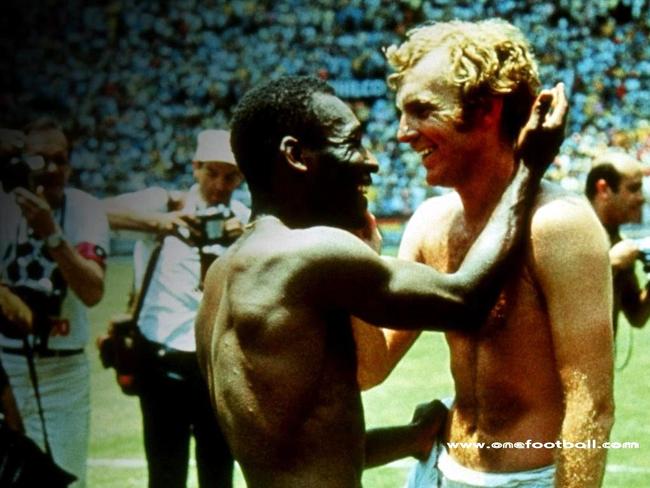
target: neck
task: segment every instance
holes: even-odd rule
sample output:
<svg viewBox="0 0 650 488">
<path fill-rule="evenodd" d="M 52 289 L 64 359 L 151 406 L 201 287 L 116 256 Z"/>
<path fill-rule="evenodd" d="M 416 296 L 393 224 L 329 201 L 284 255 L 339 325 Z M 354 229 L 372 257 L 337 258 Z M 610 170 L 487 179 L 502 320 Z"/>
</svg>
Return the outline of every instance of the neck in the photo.
<svg viewBox="0 0 650 488">
<path fill-rule="evenodd" d="M 463 205 L 465 218 L 470 223 L 482 223 L 487 221 L 513 176 L 516 165 L 514 159 L 513 150 L 504 147 L 500 151 L 492 153 L 492 157 L 482 157 L 477 159 L 470 174 L 454 188 L 460 196 Z"/>
<path fill-rule="evenodd" d="M 251 221 L 258 220 L 265 217 L 271 216 L 277 218 L 285 225 L 290 228 L 303 228 L 313 224 L 303 217 L 301 210 L 303 208 L 298 204 L 290 204 L 294 199 L 287 199 L 287 203 L 271 202 L 253 202 L 252 208 Z"/>
<path fill-rule="evenodd" d="M 606 211 L 607 207 L 604 203 L 601 206 L 601 202 L 598 200 L 591 202 L 593 208 L 599 220 L 600 221 L 610 237 L 611 238 L 619 234 L 620 225 L 618 221 L 614 218 Z"/>
</svg>

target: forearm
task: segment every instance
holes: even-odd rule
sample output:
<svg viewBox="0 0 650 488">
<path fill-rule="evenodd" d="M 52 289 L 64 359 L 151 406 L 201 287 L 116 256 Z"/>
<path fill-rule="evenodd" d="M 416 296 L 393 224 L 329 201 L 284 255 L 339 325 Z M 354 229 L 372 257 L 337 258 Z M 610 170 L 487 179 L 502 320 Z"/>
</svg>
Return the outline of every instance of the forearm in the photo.
<svg viewBox="0 0 650 488">
<path fill-rule="evenodd" d="M 360 390 L 364 391 L 373 387 L 381 383 L 388 375 L 390 368 L 388 362 L 388 350 L 385 336 L 382 329 L 369 324 L 353 316 L 350 319 L 356 347 L 357 363 L 357 380 Z"/>
<path fill-rule="evenodd" d="M 460 268 L 453 276 L 458 291 L 464 294 L 467 299 L 486 297 L 486 291 L 491 290 L 492 297 L 490 302 L 496 299 L 496 294 L 501 286 L 500 282 L 505 276 L 505 268 L 511 257 L 527 232 L 530 210 L 539 187 L 540 175 L 532 173 L 525 164 L 520 164 L 511 183 L 507 188 L 485 227 L 467 254 Z"/>
<path fill-rule="evenodd" d="M 100 265 L 96 262 L 82 257 L 80 253 L 65 240 L 57 247 L 49 250 L 50 254 L 56 262 L 62 274 L 64 279 L 70 288 L 86 306 L 92 306 L 98 303 L 103 296 L 104 286 L 104 272 Z"/>
<path fill-rule="evenodd" d="M 370 468 L 382 465 L 400 459 L 411 456 L 417 456 L 420 450 L 420 442 L 417 430 L 413 424 L 408 425 L 392 427 L 371 429 L 366 432 L 366 441 L 365 468 Z"/>
<path fill-rule="evenodd" d="M 160 223 L 160 213 L 156 212 L 143 212 L 131 211 L 122 209 L 108 208 L 107 214 L 110 227 L 114 230 L 127 230 L 154 233 L 158 233 L 162 231 Z"/>
<path fill-rule="evenodd" d="M 601 487 L 605 469 L 607 450 L 601 447 L 584 449 L 570 448 L 563 448 L 558 451 L 556 466 L 556 487 L 563 488 L 580 488 Z M 589 408 L 578 399 L 567 403 L 566 417 L 562 427 L 561 440 L 566 443 L 570 442 L 575 443 L 580 442 L 595 441 L 597 447 L 608 441 L 613 422 L 613 408 L 606 403 L 599 408 Z"/>
</svg>

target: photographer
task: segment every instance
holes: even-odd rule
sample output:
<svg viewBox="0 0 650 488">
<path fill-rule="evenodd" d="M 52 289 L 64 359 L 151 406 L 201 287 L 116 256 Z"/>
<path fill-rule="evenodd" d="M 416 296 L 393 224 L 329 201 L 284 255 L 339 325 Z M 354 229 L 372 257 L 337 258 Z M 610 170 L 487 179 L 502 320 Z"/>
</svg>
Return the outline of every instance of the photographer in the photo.
<svg viewBox="0 0 650 488">
<path fill-rule="evenodd" d="M 25 128 L 24 132 L 2 130 L 2 190 L 0 194 L 0 247 L 2 291 L 2 333 L 0 337 L 0 352 L 28 435 L 42 447 L 49 443 L 55 462 L 78 478 L 76 486 L 85 486 L 90 404 L 89 393 L 90 378 L 85 346 L 90 335 L 86 311 L 102 299 L 106 250 L 108 246 L 108 225 L 103 207 L 95 198 L 81 191 L 66 187 L 71 171 L 68 140 L 58 125 L 49 119 L 39 119 Z M 39 415 L 38 400 L 44 416 Z"/>
<path fill-rule="evenodd" d="M 612 268 L 614 297 L 614 331 L 617 332 L 618 316 L 622 310 L 631 326 L 639 328 L 643 327 L 650 316 L 650 296 L 647 285 L 641 288 L 635 273 L 635 262 L 639 259 L 644 259 L 644 255 L 634 241 L 620 236 L 620 225 L 627 223 L 641 223 L 642 208 L 645 201 L 642 184 L 643 173 L 641 163 L 626 153 L 610 150 L 596 158 L 587 178 L 585 193 L 609 236 L 611 244 L 609 255 Z"/>
<path fill-rule="evenodd" d="M 229 146 L 229 133 L 221 130 L 205 130 L 198 135 L 198 145 L 192 164 L 196 183 L 182 198 L 172 197 L 164 190 L 157 188 L 118 196 L 105 201 L 111 227 L 162 235 L 162 245 L 149 285 L 143 291 L 144 297 L 138 324 L 144 338 L 139 360 L 138 391 L 143 419 L 145 449 L 148 462 L 149 487 L 172 488 L 185 486 L 188 467 L 190 436 L 194 435 L 196 443 L 196 461 L 200 486 L 231 487 L 233 460 L 213 413 L 206 384 L 199 371 L 196 356 L 194 324 L 202 294 L 200 287 L 204 270 L 242 231 L 250 212 L 244 205 L 231 199 L 232 193 L 243 180 Z M 183 204 L 179 210 L 167 211 L 178 206 L 179 201 Z M 136 277 L 136 288 L 140 286 L 140 279 Z"/>
</svg>

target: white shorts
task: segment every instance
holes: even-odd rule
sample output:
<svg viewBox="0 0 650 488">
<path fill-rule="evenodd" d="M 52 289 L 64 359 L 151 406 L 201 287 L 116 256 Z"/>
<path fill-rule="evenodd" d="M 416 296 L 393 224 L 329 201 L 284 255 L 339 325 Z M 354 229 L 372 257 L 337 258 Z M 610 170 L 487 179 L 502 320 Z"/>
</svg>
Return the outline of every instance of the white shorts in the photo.
<svg viewBox="0 0 650 488">
<path fill-rule="evenodd" d="M 554 487 L 555 466 L 553 465 L 526 471 L 502 473 L 480 472 L 464 467 L 453 459 L 449 454 L 444 444 L 438 443 L 432 449 L 430 457 L 425 461 L 417 462 L 411 470 L 406 488 L 484 488 L 488 487 L 511 488 L 550 488 Z M 443 402 L 449 408 L 452 402 L 446 398 Z"/>
</svg>

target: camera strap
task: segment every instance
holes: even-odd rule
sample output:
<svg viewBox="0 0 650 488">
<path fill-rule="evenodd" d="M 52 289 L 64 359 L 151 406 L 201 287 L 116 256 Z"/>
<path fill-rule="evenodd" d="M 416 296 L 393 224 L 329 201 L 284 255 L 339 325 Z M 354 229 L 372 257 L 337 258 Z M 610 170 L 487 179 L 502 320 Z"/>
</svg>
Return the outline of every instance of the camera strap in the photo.
<svg viewBox="0 0 650 488">
<path fill-rule="evenodd" d="M 38 414 L 40 419 L 41 427 L 43 432 L 43 436 L 45 451 L 48 456 L 53 459 L 47 431 L 41 399 L 34 359 L 34 348 L 29 343 L 29 342 L 26 336 L 23 340 L 23 347 L 27 361 L 30 378 L 34 391 Z"/>
<path fill-rule="evenodd" d="M 154 248 L 149 258 L 141 286 L 136 301 L 132 317 L 133 323 L 137 324 L 152 277 L 163 245 L 163 239 L 158 239 Z"/>
</svg>

